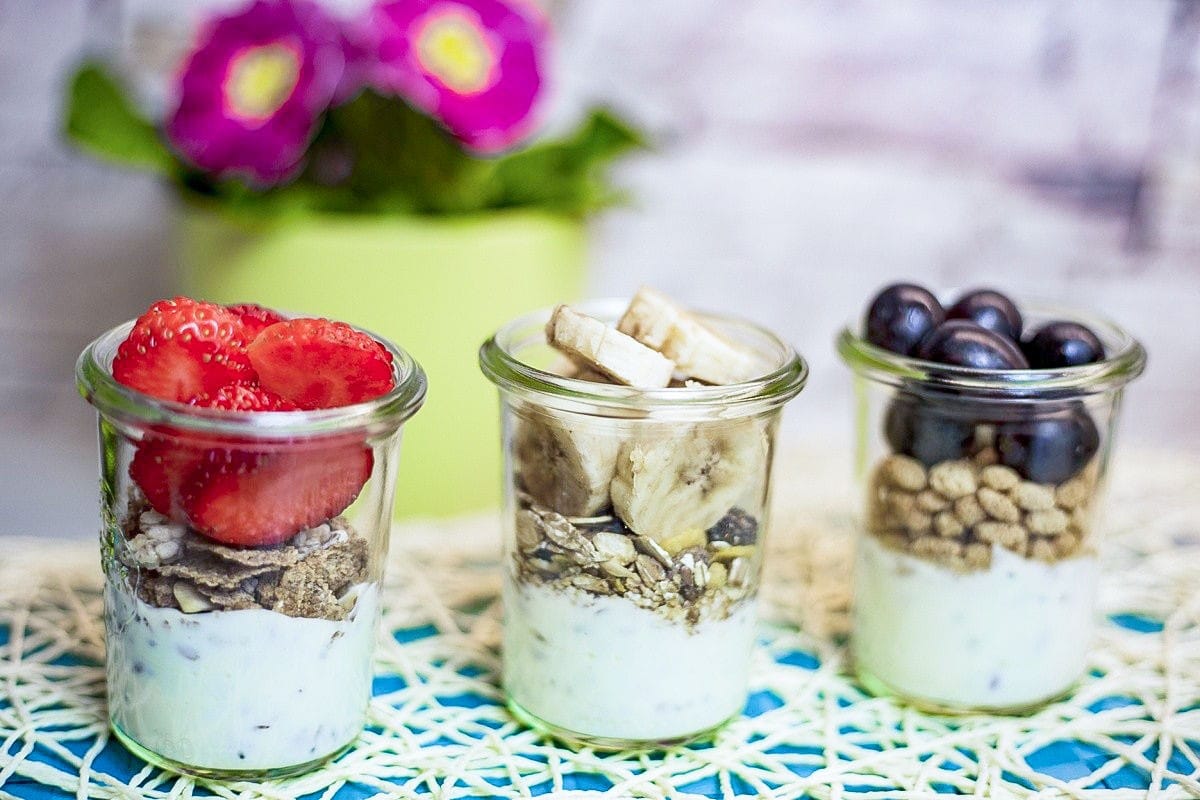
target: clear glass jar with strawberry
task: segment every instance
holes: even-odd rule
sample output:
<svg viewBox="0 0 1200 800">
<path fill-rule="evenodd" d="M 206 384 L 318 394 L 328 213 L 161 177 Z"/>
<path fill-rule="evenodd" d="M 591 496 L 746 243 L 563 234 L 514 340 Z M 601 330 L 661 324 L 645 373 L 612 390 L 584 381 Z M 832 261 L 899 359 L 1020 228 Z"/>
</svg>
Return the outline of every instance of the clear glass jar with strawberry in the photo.
<svg viewBox="0 0 1200 800">
<path fill-rule="evenodd" d="M 365 721 L 401 426 L 422 405 L 425 374 L 404 350 L 344 323 L 287 317 L 257 306 L 222 306 L 178 298 L 156 303 L 139 318 L 108 331 L 83 350 L 76 369 L 80 391 L 98 411 L 109 715 L 113 731 L 131 750 L 152 763 L 194 775 L 221 778 L 279 776 L 303 771 L 336 755 L 354 742 Z"/>
</svg>

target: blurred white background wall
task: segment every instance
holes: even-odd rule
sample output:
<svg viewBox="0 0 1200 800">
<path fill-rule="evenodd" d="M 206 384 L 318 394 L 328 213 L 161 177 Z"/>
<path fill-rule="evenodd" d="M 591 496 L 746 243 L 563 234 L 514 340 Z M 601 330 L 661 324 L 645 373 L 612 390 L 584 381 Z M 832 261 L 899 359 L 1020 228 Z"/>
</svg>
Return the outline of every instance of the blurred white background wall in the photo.
<svg viewBox="0 0 1200 800">
<path fill-rule="evenodd" d="M 1200 450 L 1200 323 L 1200 3 L 1196 0 L 888 0 L 561 0 L 555 4 L 560 65 L 551 120 L 567 118 L 588 102 L 606 100 L 653 131 L 656 149 L 624 165 L 619 175 L 635 201 L 595 221 L 592 291 L 620 295 L 649 282 L 694 305 L 749 315 L 781 330 L 814 366 L 810 386 L 789 411 L 788 436 L 835 448 L 849 443 L 849 381 L 833 356 L 832 337 L 880 284 L 899 277 L 944 287 L 982 284 L 1099 309 L 1134 330 L 1151 351 L 1150 369 L 1128 394 L 1121 445 Z M 67 150 L 56 133 L 64 76 L 83 53 L 130 29 L 118 3 L 74 0 L 0 0 L 0 469 L 0 533 L 94 534 L 96 469 L 92 411 L 74 394 L 70 366 L 86 340 L 172 291 L 172 197 L 151 178 L 115 171 Z M 157 14 L 186 16 L 195 2 L 159 3 Z"/>
</svg>

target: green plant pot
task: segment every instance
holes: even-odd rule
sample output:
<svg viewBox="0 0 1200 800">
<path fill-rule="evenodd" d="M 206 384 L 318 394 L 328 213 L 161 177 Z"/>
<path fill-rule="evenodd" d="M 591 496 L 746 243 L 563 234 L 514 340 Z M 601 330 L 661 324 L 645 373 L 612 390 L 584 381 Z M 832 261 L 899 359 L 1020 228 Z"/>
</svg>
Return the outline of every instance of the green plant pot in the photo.
<svg viewBox="0 0 1200 800">
<path fill-rule="evenodd" d="M 201 207 L 187 205 L 180 216 L 178 252 L 182 289 L 188 295 L 220 302 L 254 302 L 298 313 L 341 319 L 379 333 L 410 351 L 428 372 L 428 399 L 422 412 L 407 425 L 397 490 L 397 516 L 446 515 L 494 507 L 500 502 L 501 453 L 495 392 L 477 369 L 476 352 L 481 342 L 505 321 L 538 307 L 577 298 L 582 290 L 587 255 L 584 224 L 573 219 L 536 212 L 498 212 L 468 217 L 421 217 L 322 215 L 291 216 L 268 222 L 243 220 Z"/>
</svg>

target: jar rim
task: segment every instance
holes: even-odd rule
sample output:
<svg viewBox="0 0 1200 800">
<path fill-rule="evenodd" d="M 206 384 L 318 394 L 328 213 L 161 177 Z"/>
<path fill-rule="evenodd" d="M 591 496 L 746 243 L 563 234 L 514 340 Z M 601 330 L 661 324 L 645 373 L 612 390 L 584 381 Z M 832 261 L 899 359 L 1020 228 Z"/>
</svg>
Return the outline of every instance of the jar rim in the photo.
<svg viewBox="0 0 1200 800">
<path fill-rule="evenodd" d="M 741 338 L 753 338 L 761 348 L 769 348 L 774 354 L 771 370 L 750 380 L 733 384 L 654 389 L 646 389 L 566 377 L 535 367 L 518 357 L 517 350 L 537 343 L 519 339 L 520 335 L 543 331 L 555 307 L 545 307 L 521 316 L 504 325 L 480 347 L 478 361 L 483 374 L 502 390 L 531 393 L 547 404 L 565 410 L 633 416 L 658 416 L 673 412 L 711 415 L 715 412 L 750 414 L 777 408 L 793 398 L 803 389 L 809 375 L 808 364 L 792 346 L 768 329 L 740 318 L 695 311 L 696 316 L 728 332 L 737 331 Z M 628 305 L 628 298 L 606 298 L 571 304 L 572 308 L 607 322 L 615 322 Z"/>
<path fill-rule="evenodd" d="M 1067 320 L 1085 325 L 1101 339 L 1107 353 L 1106 359 L 1086 365 L 1045 369 L 988 370 L 941 364 L 892 352 L 871 343 L 857 332 L 862 328 L 852 323 L 845 326 L 836 338 L 836 348 L 841 358 L 855 373 L 889 385 L 919 384 L 927 388 L 965 390 L 981 395 L 1020 397 L 1039 396 L 1073 396 L 1101 393 L 1118 389 L 1141 374 L 1146 367 L 1147 355 L 1143 345 L 1120 325 L 1105 317 L 1058 304 L 1035 299 L 1016 298 L 1025 320 Z"/>
<path fill-rule="evenodd" d="M 128 424 L 141 426 L 162 425 L 174 430 L 258 440 L 302 439 L 361 432 L 365 436 L 388 434 L 396 430 L 420 408 L 426 395 L 427 383 L 424 371 L 411 355 L 385 338 L 358 326 L 351 327 L 374 338 L 392 354 L 392 368 L 395 384 L 390 392 L 366 402 L 326 409 L 262 412 L 209 409 L 156 398 L 121 384 L 112 375 L 111 365 L 120 344 L 126 339 L 136 320 L 129 320 L 103 333 L 84 348 L 74 366 L 78 391 L 102 416 Z M 296 315 L 282 314 L 290 319 Z"/>
</svg>

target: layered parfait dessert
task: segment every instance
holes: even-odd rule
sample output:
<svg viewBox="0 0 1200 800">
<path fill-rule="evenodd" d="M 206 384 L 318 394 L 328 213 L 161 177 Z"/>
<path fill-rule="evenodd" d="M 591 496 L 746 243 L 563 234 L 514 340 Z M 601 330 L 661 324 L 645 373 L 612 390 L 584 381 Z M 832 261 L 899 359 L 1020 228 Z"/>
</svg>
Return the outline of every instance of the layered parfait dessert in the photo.
<svg viewBox="0 0 1200 800">
<path fill-rule="evenodd" d="M 109 712 L 114 730 L 136 753 L 167 767 L 209 776 L 281 774 L 321 762 L 351 743 L 364 725 L 379 607 L 379 588 L 394 469 L 387 471 L 402 416 L 419 406 L 424 382 L 411 360 L 359 330 L 325 319 L 286 318 L 256 305 L 224 306 L 177 298 L 156 303 L 127 329 L 110 332 L 111 363 L 102 352 L 105 336 L 81 357 L 81 386 L 100 410 L 105 526 L 102 530 Z M 387 413 L 376 407 L 397 397 L 397 383 L 419 384 L 404 413 Z M 94 372 L 111 369 L 111 386 Z"/>
<path fill-rule="evenodd" d="M 866 685 L 944 709 L 1014 710 L 1036 705 L 1066 691 L 1084 671 L 1091 637 L 1099 571 L 1093 517 L 1117 389 L 1105 381 L 1106 348 L 1096 332 L 1078 320 L 1045 319 L 1030 332 L 1023 313 L 1005 294 L 985 289 L 966 292 L 945 308 L 928 289 L 898 283 L 881 291 L 867 309 L 864 339 L 870 345 L 903 357 L 891 377 L 870 376 L 882 382 L 881 452 L 868 471 L 865 527 L 856 562 L 853 654 Z M 890 358 L 876 352 L 869 357 L 888 365 Z"/>
<path fill-rule="evenodd" d="M 742 323 L 743 340 L 717 320 L 688 311 L 654 290 L 643 288 L 617 316 L 563 305 L 535 319 L 529 340 L 518 346 L 499 333 L 480 354 L 485 371 L 502 386 L 510 516 L 506 554 L 503 680 L 511 708 L 525 720 L 564 739 L 604 747 L 673 742 L 705 732 L 737 714 L 745 701 L 755 621 L 774 433 L 780 405 L 800 390 L 804 369 L 793 352 L 769 334 Z M 542 372 L 520 361 L 539 344 L 557 353 Z M 771 374 L 779 380 L 777 396 L 763 395 L 755 382 Z M 524 371 L 531 391 L 503 379 L 507 367 Z"/>
</svg>

